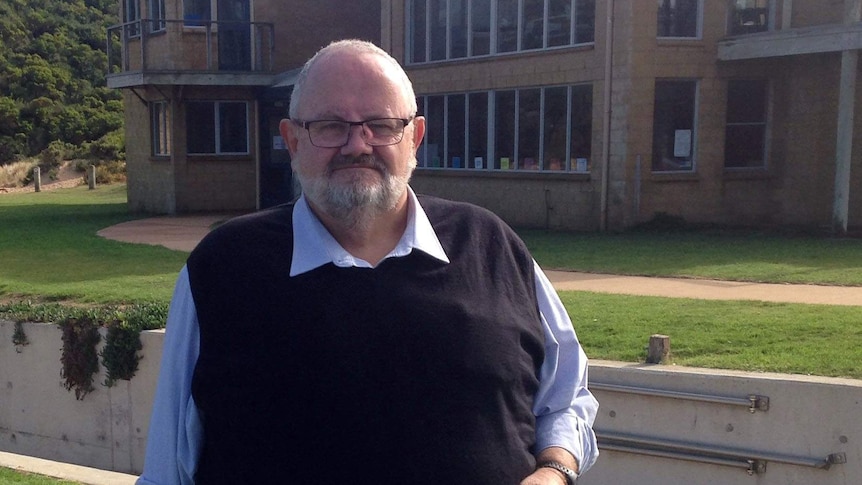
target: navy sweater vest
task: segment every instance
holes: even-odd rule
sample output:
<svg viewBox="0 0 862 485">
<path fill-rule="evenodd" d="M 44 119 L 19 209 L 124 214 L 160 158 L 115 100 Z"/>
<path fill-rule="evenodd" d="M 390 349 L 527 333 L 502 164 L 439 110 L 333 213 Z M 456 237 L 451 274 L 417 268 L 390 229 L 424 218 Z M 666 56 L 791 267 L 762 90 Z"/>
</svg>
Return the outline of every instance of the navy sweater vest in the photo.
<svg viewBox="0 0 862 485">
<path fill-rule="evenodd" d="M 204 420 L 204 445 L 196 477 L 198 483 L 268 483 L 301 484 L 333 483 L 514 485 L 534 470 L 535 419 L 531 410 L 543 357 L 543 336 L 536 301 L 532 260 L 520 239 L 494 215 L 477 207 L 423 196 L 421 202 L 451 262 L 446 265 L 417 250 L 407 257 L 387 259 L 374 269 L 340 268 L 330 264 L 290 279 L 292 248 L 292 206 L 285 206 L 233 220 L 212 232 L 190 255 L 188 268 L 201 331 L 200 355 L 194 374 L 192 392 Z"/>
</svg>

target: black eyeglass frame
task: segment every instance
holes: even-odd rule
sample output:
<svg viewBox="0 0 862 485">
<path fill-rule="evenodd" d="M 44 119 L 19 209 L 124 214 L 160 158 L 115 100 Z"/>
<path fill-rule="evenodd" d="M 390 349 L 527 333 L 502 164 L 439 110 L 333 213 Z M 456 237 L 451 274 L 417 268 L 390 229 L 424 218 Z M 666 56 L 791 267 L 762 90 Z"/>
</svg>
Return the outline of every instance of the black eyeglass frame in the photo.
<svg viewBox="0 0 862 485">
<path fill-rule="evenodd" d="M 312 145 L 319 148 L 339 148 L 348 144 L 350 139 L 350 134 L 353 126 L 362 126 L 364 130 L 366 123 L 383 120 L 393 120 L 400 121 L 402 124 L 398 139 L 389 143 L 372 143 L 363 137 L 363 139 L 369 146 L 390 146 L 400 143 L 403 139 L 404 129 L 415 119 L 416 115 L 406 118 L 397 118 L 393 117 L 389 118 L 375 118 L 359 121 L 350 121 L 335 119 L 322 119 L 305 121 L 291 118 L 291 121 L 306 130 L 308 134 L 309 140 Z M 334 146 L 322 146 L 315 143 L 311 135 L 309 127 L 312 123 L 317 123 L 320 122 L 334 122 L 343 123 L 348 125 L 347 138 L 343 144 Z"/>
</svg>

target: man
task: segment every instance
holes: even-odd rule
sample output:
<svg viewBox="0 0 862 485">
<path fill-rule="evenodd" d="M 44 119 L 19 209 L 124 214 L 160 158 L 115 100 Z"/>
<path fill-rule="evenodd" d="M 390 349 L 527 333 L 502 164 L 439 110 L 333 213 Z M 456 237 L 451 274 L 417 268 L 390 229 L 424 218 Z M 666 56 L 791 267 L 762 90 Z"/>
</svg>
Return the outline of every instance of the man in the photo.
<svg viewBox="0 0 862 485">
<path fill-rule="evenodd" d="M 169 317 L 160 379 L 151 423 L 145 468 L 139 484 L 215 483 L 253 483 L 514 484 L 568 484 L 595 462 L 598 452 L 591 427 L 598 405 L 587 389 L 586 358 L 553 288 L 514 233 L 495 216 L 474 206 L 414 195 L 408 184 L 425 129 L 409 79 L 396 61 L 378 47 L 362 41 L 340 41 L 322 49 L 306 64 L 293 91 L 289 118 L 279 125 L 304 195 L 294 204 L 234 219 L 209 234 L 193 252 L 179 277 Z"/>
</svg>

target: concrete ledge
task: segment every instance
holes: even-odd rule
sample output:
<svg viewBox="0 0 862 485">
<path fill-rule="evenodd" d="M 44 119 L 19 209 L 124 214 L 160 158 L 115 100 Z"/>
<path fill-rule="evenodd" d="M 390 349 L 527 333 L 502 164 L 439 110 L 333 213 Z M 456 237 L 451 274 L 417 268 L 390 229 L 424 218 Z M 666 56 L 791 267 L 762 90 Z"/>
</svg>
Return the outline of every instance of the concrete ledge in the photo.
<svg viewBox="0 0 862 485">
<path fill-rule="evenodd" d="M 4 452 L 0 452 L 0 467 L 48 476 L 65 480 L 75 481 L 88 485 L 133 485 L 138 477 L 130 475 L 77 465 L 63 463 L 37 458 Z"/>
<path fill-rule="evenodd" d="M 709 485 L 717 483 L 858 485 L 862 467 L 862 380 L 841 379 L 771 373 L 755 373 L 601 361 L 593 360 L 590 375 L 600 406 L 595 429 L 608 437 L 624 434 L 647 439 L 750 452 L 753 457 L 769 456 L 767 467 L 754 478 L 737 468 L 603 448 L 599 462 L 578 482 L 586 485 L 616 483 Z M 19 349 L 12 344 L 14 323 L 0 320 L 0 451 L 0 465 L 66 478 L 96 485 L 129 484 L 142 469 L 151 407 L 160 363 L 164 331 L 143 331 L 138 375 L 111 388 L 102 387 L 103 371 L 95 376 L 96 390 L 79 401 L 60 384 L 61 330 L 53 324 L 24 324 L 29 344 Z M 827 470 L 784 463 L 779 457 L 823 459 L 838 453 L 847 459 Z M 703 402 L 686 396 L 703 395 L 743 400 L 753 395 L 768 398 L 768 407 L 756 409 L 715 400 Z"/>
</svg>

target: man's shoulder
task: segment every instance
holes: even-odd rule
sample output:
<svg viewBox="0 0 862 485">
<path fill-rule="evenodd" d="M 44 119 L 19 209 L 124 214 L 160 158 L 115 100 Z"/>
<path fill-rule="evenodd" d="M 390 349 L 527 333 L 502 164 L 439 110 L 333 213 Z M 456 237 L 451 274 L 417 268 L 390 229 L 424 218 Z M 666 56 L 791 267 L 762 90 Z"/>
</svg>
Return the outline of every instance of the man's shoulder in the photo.
<svg viewBox="0 0 862 485">
<path fill-rule="evenodd" d="M 250 244 L 261 244 L 267 241 L 276 241 L 282 239 L 292 240 L 292 222 L 293 204 L 290 203 L 235 217 L 224 222 L 211 230 L 202 240 L 193 252 L 206 252 L 236 248 L 242 249 Z"/>
<path fill-rule="evenodd" d="M 433 196 L 419 195 L 418 199 L 427 216 L 429 221 L 441 240 L 451 236 L 457 239 L 474 239 L 487 242 L 494 240 L 508 240 L 517 245 L 523 245 L 521 239 L 511 227 L 500 217 L 486 208 L 467 202 L 449 200 Z"/>
<path fill-rule="evenodd" d="M 451 200 L 429 195 L 418 194 L 417 197 L 424 210 L 433 224 L 436 218 L 444 218 L 448 217 L 457 218 L 470 218 L 478 220 L 484 220 L 488 222 L 503 223 L 501 218 L 489 210 L 480 206 L 467 202 Z"/>
</svg>

